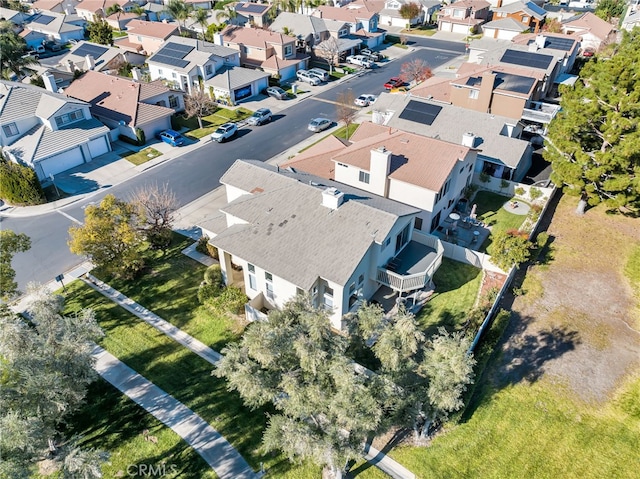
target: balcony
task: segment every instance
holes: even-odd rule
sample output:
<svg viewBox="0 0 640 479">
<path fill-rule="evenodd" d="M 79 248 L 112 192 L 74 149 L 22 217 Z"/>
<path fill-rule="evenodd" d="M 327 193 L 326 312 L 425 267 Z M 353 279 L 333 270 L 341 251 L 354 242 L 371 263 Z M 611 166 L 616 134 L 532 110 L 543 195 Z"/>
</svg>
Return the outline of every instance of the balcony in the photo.
<svg viewBox="0 0 640 479">
<path fill-rule="evenodd" d="M 442 262 L 444 248 L 440 240 L 434 236 L 422 234 L 414 231 L 412 238 L 403 250 L 397 255 L 383 268 L 378 268 L 376 278 L 378 282 L 401 294 L 412 291 L 421 289 L 430 284 L 433 276 Z"/>
<path fill-rule="evenodd" d="M 549 124 L 553 119 L 560 109 L 560 106 L 547 103 L 537 102 L 532 102 L 532 108 L 525 108 L 522 113 L 521 120 L 529 121 L 544 124 Z"/>
</svg>

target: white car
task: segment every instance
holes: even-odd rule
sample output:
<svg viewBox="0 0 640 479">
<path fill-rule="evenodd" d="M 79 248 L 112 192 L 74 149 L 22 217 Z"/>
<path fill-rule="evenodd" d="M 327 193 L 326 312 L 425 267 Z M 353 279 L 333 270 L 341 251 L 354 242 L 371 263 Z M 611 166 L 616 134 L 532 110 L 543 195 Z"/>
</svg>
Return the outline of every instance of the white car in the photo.
<svg viewBox="0 0 640 479">
<path fill-rule="evenodd" d="M 219 126 L 215 131 L 215 132 L 211 134 L 211 140 L 220 143 L 228 139 L 232 138 L 236 134 L 238 129 L 236 123 L 230 122 Z"/>
<path fill-rule="evenodd" d="M 306 70 L 299 70 L 296 72 L 296 76 L 299 81 L 302 81 L 314 86 L 320 85 L 321 81 L 317 76 L 313 74 Z"/>
<path fill-rule="evenodd" d="M 354 100 L 355 105 L 363 107 L 366 107 L 372 104 L 376 101 L 377 97 L 375 95 L 369 94 L 363 94 Z"/>
<path fill-rule="evenodd" d="M 351 55 L 346 58 L 347 63 L 362 66 L 365 68 L 370 68 L 373 66 L 373 62 L 364 56 L 362 55 Z"/>
</svg>

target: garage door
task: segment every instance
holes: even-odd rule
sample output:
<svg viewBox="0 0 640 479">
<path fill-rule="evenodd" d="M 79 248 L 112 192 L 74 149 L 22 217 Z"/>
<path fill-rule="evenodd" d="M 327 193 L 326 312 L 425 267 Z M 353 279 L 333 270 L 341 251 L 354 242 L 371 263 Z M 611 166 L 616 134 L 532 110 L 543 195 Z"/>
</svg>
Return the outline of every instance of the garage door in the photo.
<svg viewBox="0 0 640 479">
<path fill-rule="evenodd" d="M 109 152 L 109 150 L 106 139 L 103 135 L 103 137 L 97 138 L 89 141 L 89 148 L 92 158 L 96 157 Z"/>
<path fill-rule="evenodd" d="M 84 159 L 80 147 L 78 147 L 48 158 L 39 162 L 46 178 L 50 175 L 59 173 L 84 163 Z"/>
</svg>

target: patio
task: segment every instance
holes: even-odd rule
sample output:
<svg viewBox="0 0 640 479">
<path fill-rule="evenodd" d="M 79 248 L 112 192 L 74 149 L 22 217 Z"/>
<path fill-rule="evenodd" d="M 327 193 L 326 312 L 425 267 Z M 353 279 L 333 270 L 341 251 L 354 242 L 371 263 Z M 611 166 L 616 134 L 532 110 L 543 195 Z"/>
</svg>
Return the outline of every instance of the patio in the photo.
<svg viewBox="0 0 640 479">
<path fill-rule="evenodd" d="M 441 240 L 474 250 L 478 250 L 484 242 L 491 232 L 490 227 L 479 221 L 465 221 L 465 219 L 455 220 L 447 217 L 441 224 L 432 234 L 436 236 Z"/>
</svg>

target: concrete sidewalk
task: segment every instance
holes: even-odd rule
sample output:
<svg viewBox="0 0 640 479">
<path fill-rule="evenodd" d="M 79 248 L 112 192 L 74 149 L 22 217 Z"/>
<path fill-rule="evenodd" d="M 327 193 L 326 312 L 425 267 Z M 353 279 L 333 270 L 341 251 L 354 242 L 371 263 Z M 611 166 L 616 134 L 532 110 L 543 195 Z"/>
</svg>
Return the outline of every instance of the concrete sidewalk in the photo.
<svg viewBox="0 0 640 479">
<path fill-rule="evenodd" d="M 107 381 L 148 412 L 183 438 L 211 467 L 220 479 L 256 479 L 262 476 L 254 472 L 245 460 L 230 443 L 198 415 L 183 404 L 149 381 L 102 348 L 96 345 L 92 354 L 96 361 L 94 367 L 101 377 Z"/>
</svg>

